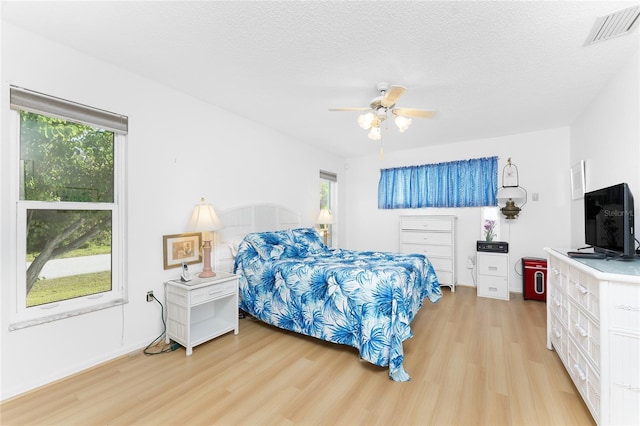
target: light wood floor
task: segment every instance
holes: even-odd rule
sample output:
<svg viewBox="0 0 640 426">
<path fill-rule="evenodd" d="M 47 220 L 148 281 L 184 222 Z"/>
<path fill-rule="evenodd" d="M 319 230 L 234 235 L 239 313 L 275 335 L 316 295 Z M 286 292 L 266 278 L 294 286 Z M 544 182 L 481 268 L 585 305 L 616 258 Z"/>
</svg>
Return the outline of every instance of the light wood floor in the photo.
<svg viewBox="0 0 640 426">
<path fill-rule="evenodd" d="M 44 388 L 6 402 L 0 406 L 0 424 L 5 425 L 45 424 L 50 425 L 133 424 L 148 425 L 249 424 L 436 425 L 525 425 L 588 425 L 594 422 L 555 353 L 545 348 L 545 303 L 522 300 L 521 294 L 513 294 L 510 302 L 475 297 L 475 288 L 459 287 L 455 293 L 443 289 L 445 296 L 435 305 L 427 301 L 413 323 L 414 337 L 405 342 L 405 368 L 412 377 L 412 381 L 401 383 L 388 380 L 388 370 L 359 361 L 356 350 L 275 329 L 250 319 L 241 319 L 239 335 L 228 334 L 195 348 L 192 356 L 187 358 L 183 348 L 171 353 L 155 356 L 132 354 Z"/>
</svg>

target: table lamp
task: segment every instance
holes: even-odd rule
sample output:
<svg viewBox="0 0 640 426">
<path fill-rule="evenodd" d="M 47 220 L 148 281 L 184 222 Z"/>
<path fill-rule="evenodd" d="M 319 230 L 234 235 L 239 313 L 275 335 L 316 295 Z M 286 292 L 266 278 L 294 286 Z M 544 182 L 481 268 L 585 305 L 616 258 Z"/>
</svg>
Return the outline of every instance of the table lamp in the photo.
<svg viewBox="0 0 640 426">
<path fill-rule="evenodd" d="M 334 218 L 330 209 L 324 208 L 320 210 L 318 218 L 316 222 L 317 224 L 324 225 L 324 243 L 327 247 L 328 235 L 328 224 L 334 224 L 335 222 Z"/>
<path fill-rule="evenodd" d="M 213 238 L 213 231 L 221 229 L 222 225 L 212 205 L 205 204 L 205 199 L 201 197 L 201 204 L 195 206 L 189 223 L 189 230 L 196 232 L 202 232 L 203 236 L 203 250 L 204 266 L 203 270 L 198 276 L 202 278 L 213 277 L 216 275 L 211 266 L 211 242 Z"/>
</svg>

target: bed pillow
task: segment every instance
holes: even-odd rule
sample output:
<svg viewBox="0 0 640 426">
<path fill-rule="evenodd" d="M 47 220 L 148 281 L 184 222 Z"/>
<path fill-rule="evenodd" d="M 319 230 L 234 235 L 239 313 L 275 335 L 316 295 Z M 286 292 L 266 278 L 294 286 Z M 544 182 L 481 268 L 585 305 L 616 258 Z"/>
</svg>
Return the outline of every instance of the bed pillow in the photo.
<svg viewBox="0 0 640 426">
<path fill-rule="evenodd" d="M 263 260 L 278 259 L 282 257 L 285 252 L 289 252 L 288 248 L 294 245 L 292 236 L 289 231 L 274 231 L 272 232 L 268 232 L 254 233 L 246 235 L 244 240 L 252 246 Z"/>
<path fill-rule="evenodd" d="M 322 241 L 314 228 L 300 228 L 291 230 L 291 233 L 300 255 L 305 256 L 325 253 L 329 250 Z"/>
</svg>

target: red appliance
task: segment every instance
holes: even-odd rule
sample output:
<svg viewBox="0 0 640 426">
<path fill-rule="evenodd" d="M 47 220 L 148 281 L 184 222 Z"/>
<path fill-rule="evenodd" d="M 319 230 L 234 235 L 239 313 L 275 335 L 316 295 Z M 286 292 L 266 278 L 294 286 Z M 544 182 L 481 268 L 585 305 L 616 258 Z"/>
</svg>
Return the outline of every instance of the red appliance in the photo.
<svg viewBox="0 0 640 426">
<path fill-rule="evenodd" d="M 546 259 L 536 258 L 522 258 L 523 276 L 523 296 L 525 300 L 533 300 L 546 301 L 546 285 L 547 263 Z"/>
</svg>

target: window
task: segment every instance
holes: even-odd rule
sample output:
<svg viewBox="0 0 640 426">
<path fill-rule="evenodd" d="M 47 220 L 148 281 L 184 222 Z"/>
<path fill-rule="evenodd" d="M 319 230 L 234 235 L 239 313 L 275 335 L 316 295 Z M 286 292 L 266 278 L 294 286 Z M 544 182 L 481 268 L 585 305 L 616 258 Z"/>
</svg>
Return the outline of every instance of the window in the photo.
<svg viewBox="0 0 640 426">
<path fill-rule="evenodd" d="M 331 210 L 335 214 L 337 202 L 337 174 L 321 170 L 320 171 L 320 209 L 326 208 Z M 327 227 L 327 246 L 332 247 L 334 238 L 333 237 L 333 233 L 334 225 L 330 224 L 328 225 L 321 225 Z"/>
<path fill-rule="evenodd" d="M 87 312 L 123 303 L 125 297 L 124 272 L 124 165 L 123 148 L 128 125 L 126 117 L 19 88 L 11 87 L 11 107 L 15 126 L 13 146 L 15 150 L 14 184 L 16 197 L 16 281 L 12 321 L 13 329 Z"/>
</svg>

